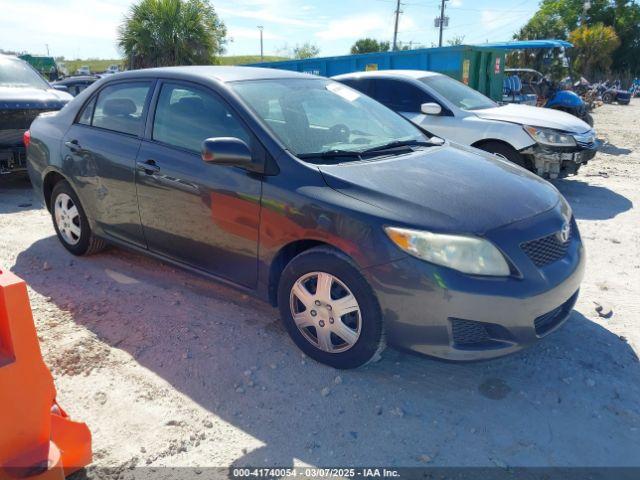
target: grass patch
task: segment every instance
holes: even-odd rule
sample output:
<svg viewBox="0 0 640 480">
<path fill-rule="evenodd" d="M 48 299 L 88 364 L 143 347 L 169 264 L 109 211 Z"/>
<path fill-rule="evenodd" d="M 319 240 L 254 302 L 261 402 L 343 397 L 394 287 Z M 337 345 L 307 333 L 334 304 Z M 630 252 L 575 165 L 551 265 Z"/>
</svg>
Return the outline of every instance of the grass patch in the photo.
<svg viewBox="0 0 640 480">
<path fill-rule="evenodd" d="M 65 64 L 69 74 L 74 74 L 78 68 L 85 65 L 90 67 L 92 73 L 99 73 L 103 72 L 111 65 L 116 64 L 121 65 L 121 69 L 124 64 L 122 59 L 78 59 L 74 60 L 65 60 L 63 63 Z"/>
<path fill-rule="evenodd" d="M 276 56 L 265 56 L 263 61 L 259 55 L 243 55 L 239 56 L 232 56 L 220 57 L 220 65 L 238 65 L 247 64 L 258 63 L 262 61 L 267 62 L 281 61 L 288 60 L 288 57 Z"/>
<path fill-rule="evenodd" d="M 79 67 L 88 65 L 92 73 L 100 73 L 105 71 L 111 64 L 117 64 L 124 68 L 126 63 L 121 59 L 78 59 L 74 60 L 66 60 L 63 62 L 70 74 L 74 74 Z M 238 65 L 256 63 L 261 62 L 260 55 L 241 55 L 239 56 L 227 56 L 219 58 L 219 65 Z M 288 60 L 288 57 L 276 56 L 265 56 L 263 61 L 268 62 Z"/>
</svg>

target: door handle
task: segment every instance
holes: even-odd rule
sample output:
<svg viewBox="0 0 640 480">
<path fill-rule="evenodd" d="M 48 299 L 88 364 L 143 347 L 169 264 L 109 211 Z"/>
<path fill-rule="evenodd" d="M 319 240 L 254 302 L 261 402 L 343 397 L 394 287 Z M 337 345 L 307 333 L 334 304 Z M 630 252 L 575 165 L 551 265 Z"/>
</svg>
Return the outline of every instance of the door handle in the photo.
<svg viewBox="0 0 640 480">
<path fill-rule="evenodd" d="M 158 166 L 154 160 L 150 159 L 143 162 L 137 162 L 137 169 L 147 174 L 148 175 L 152 175 L 160 171 L 160 167 Z"/>
<path fill-rule="evenodd" d="M 77 152 L 81 150 L 81 146 L 79 144 L 78 140 L 73 139 L 75 140 L 66 141 L 65 140 L 64 145 L 69 148 L 72 152 Z"/>
</svg>

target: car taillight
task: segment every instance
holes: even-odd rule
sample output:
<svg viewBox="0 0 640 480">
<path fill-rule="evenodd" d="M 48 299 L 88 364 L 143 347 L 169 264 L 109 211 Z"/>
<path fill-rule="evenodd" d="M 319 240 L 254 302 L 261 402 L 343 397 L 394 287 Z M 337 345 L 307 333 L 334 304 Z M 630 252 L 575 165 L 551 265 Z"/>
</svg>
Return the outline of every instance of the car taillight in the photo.
<svg viewBox="0 0 640 480">
<path fill-rule="evenodd" d="M 26 148 L 28 148 L 30 144 L 31 139 L 31 135 L 29 130 L 28 130 L 24 132 L 23 137 L 23 142 Z"/>
</svg>

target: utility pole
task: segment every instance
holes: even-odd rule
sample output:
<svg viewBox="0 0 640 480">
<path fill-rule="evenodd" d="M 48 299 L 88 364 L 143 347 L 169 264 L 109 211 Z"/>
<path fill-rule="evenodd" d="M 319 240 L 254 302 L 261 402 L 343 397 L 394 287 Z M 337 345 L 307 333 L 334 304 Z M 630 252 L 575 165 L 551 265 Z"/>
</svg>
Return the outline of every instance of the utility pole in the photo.
<svg viewBox="0 0 640 480">
<path fill-rule="evenodd" d="M 260 53 L 261 61 L 264 61 L 263 41 L 263 31 L 264 27 L 260 25 L 260 26 L 256 27 L 259 29 L 260 35 Z"/>
<path fill-rule="evenodd" d="M 397 4 L 395 12 L 395 24 L 394 29 L 393 42 L 392 51 L 396 51 L 397 49 L 397 38 L 399 21 L 399 17 L 401 12 L 400 8 L 401 4 L 401 0 L 397 0 Z"/>
<path fill-rule="evenodd" d="M 445 2 L 448 0 L 441 0 L 441 10 L 439 24 L 439 47 L 442 47 L 443 35 L 443 31 L 445 19 L 444 18 L 445 6 Z"/>
<path fill-rule="evenodd" d="M 45 44 L 47 53 L 47 56 L 50 56 L 49 49 L 49 45 L 47 44 Z"/>
</svg>

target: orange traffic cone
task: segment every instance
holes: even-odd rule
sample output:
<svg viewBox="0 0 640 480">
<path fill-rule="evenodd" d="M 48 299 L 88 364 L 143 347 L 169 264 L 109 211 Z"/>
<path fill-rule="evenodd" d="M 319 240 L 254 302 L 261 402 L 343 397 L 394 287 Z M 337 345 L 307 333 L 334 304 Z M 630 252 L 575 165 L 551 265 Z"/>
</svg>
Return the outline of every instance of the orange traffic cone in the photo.
<svg viewBox="0 0 640 480">
<path fill-rule="evenodd" d="M 91 434 L 86 424 L 71 421 L 68 416 L 55 402 L 56 393 L 52 377 L 42 358 L 31 311 L 25 282 L 11 273 L 0 271 L 0 480 L 11 479 L 61 479 L 91 463 Z"/>
</svg>

